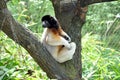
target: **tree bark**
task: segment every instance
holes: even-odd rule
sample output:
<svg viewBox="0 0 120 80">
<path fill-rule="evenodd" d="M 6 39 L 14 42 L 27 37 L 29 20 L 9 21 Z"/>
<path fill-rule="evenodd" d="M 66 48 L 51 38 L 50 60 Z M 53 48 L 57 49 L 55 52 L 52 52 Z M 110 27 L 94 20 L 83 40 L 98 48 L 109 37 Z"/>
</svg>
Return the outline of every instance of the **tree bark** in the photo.
<svg viewBox="0 0 120 80">
<path fill-rule="evenodd" d="M 65 31 L 66 32 L 69 34 L 73 41 L 77 44 L 77 48 L 74 56 L 73 59 L 64 63 L 60 64 L 53 59 L 51 55 L 47 52 L 40 42 L 40 40 L 29 30 L 20 24 L 16 21 L 14 19 L 11 14 L 7 8 L 6 3 L 9 0 L 0 0 L 0 29 L 13 40 L 17 43 L 19 44 L 26 49 L 33 58 L 38 64 L 47 74 L 49 78 L 56 78 L 59 80 L 80 80 L 82 77 L 82 71 L 81 54 L 81 31 L 82 27 L 85 22 L 85 19 L 87 10 L 87 6 L 81 7 L 81 3 L 80 0 L 51 0 L 53 4 L 55 11 L 56 16 L 62 27 Z M 92 2 L 97 1 L 95 0 L 91 0 Z M 86 4 L 84 1 L 82 2 Z M 109 0 L 105 0 L 107 1 Z"/>
<path fill-rule="evenodd" d="M 80 4 L 82 7 L 92 4 L 97 3 L 106 2 L 117 1 L 115 0 L 80 0 Z"/>
<path fill-rule="evenodd" d="M 72 41 L 76 43 L 77 44 L 77 48 L 74 56 L 72 60 L 66 63 L 63 63 L 67 65 L 63 65 L 65 70 L 66 70 L 67 74 L 65 75 L 69 75 L 71 79 L 72 80 L 80 80 L 82 77 L 82 69 L 81 56 L 80 52 L 81 54 L 81 29 L 85 21 L 85 15 L 87 11 L 87 7 L 83 7 L 83 8 L 80 7 L 80 3 L 76 1 L 73 1 L 73 2 L 69 0 L 68 1 L 66 0 L 58 1 L 52 0 L 53 5 L 55 10 L 55 14 L 62 27 L 68 34 L 72 39 Z"/>
</svg>

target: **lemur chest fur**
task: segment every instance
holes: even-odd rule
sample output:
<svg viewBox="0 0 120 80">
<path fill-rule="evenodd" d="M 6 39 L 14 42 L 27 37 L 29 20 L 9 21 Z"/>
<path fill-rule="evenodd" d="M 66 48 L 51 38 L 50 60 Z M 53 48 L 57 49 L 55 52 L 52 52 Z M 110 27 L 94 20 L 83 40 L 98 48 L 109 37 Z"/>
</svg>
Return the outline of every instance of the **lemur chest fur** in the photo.
<svg viewBox="0 0 120 80">
<path fill-rule="evenodd" d="M 48 38 L 51 39 L 58 40 L 59 42 L 60 38 L 61 36 L 62 38 L 61 34 L 62 36 L 61 32 L 62 32 L 60 28 L 58 29 L 52 28 L 54 29 L 49 29 L 47 30 L 49 34 L 48 33 Z"/>
<path fill-rule="evenodd" d="M 54 29 L 49 29 L 47 30 L 49 34 L 48 34 L 46 38 L 46 42 L 47 44 L 47 40 L 56 41 L 54 40 L 59 41 L 62 36 L 60 35 L 62 35 L 62 31 L 61 28 L 57 29 L 56 29 L 52 28 Z M 60 45 L 56 46 L 51 46 L 54 47 L 52 48 L 57 47 L 56 49 L 58 50 L 55 50 L 59 53 L 62 49 L 64 46 L 65 45 Z"/>
</svg>

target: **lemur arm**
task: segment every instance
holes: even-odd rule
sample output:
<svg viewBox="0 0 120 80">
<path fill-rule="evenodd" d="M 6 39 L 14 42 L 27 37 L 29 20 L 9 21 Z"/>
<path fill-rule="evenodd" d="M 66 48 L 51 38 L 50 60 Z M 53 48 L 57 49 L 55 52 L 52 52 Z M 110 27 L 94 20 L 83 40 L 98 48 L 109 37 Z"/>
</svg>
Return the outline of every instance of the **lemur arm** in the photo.
<svg viewBox="0 0 120 80">
<path fill-rule="evenodd" d="M 71 48 L 71 46 L 67 40 L 61 36 L 56 36 L 50 35 L 46 37 L 46 41 L 49 45 L 56 46 L 63 45 L 68 48 Z"/>
<path fill-rule="evenodd" d="M 61 28 L 61 36 L 67 40 L 69 42 L 71 42 L 71 38 L 68 36 L 66 32 L 64 32 Z"/>
<path fill-rule="evenodd" d="M 41 40 L 42 43 L 46 41 L 46 38 L 48 34 L 47 29 L 48 28 L 44 29 L 44 31 L 42 35 Z"/>
</svg>

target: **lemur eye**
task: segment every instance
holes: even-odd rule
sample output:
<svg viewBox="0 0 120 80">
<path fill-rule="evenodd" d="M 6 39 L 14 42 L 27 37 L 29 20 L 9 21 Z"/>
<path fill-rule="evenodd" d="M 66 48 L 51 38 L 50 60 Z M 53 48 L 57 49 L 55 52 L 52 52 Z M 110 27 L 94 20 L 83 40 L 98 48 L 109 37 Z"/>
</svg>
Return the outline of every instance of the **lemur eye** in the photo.
<svg viewBox="0 0 120 80">
<path fill-rule="evenodd" d="M 63 36 L 65 39 L 69 41 L 69 38 L 67 36 Z"/>
</svg>

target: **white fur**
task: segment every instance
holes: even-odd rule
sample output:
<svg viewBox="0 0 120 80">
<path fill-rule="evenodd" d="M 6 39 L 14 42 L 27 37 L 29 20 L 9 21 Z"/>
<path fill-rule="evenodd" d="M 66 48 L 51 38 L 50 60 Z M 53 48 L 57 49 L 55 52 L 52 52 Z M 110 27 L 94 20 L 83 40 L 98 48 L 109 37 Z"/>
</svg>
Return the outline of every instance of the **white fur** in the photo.
<svg viewBox="0 0 120 80">
<path fill-rule="evenodd" d="M 60 63 L 62 63 L 66 61 L 71 60 L 75 52 L 76 46 L 77 45 L 73 42 L 69 43 L 71 41 L 68 41 L 62 37 L 60 36 L 59 35 L 60 39 L 59 40 L 54 38 L 53 33 L 49 32 L 48 28 L 45 28 L 44 32 L 43 32 L 41 41 L 46 48 L 53 57 L 54 59 Z M 65 47 L 64 46 L 58 54 L 58 50 L 59 48 L 57 47 L 61 45 L 64 45 Z M 70 38 L 64 31 L 63 33 L 64 35 L 69 37 Z"/>
</svg>

